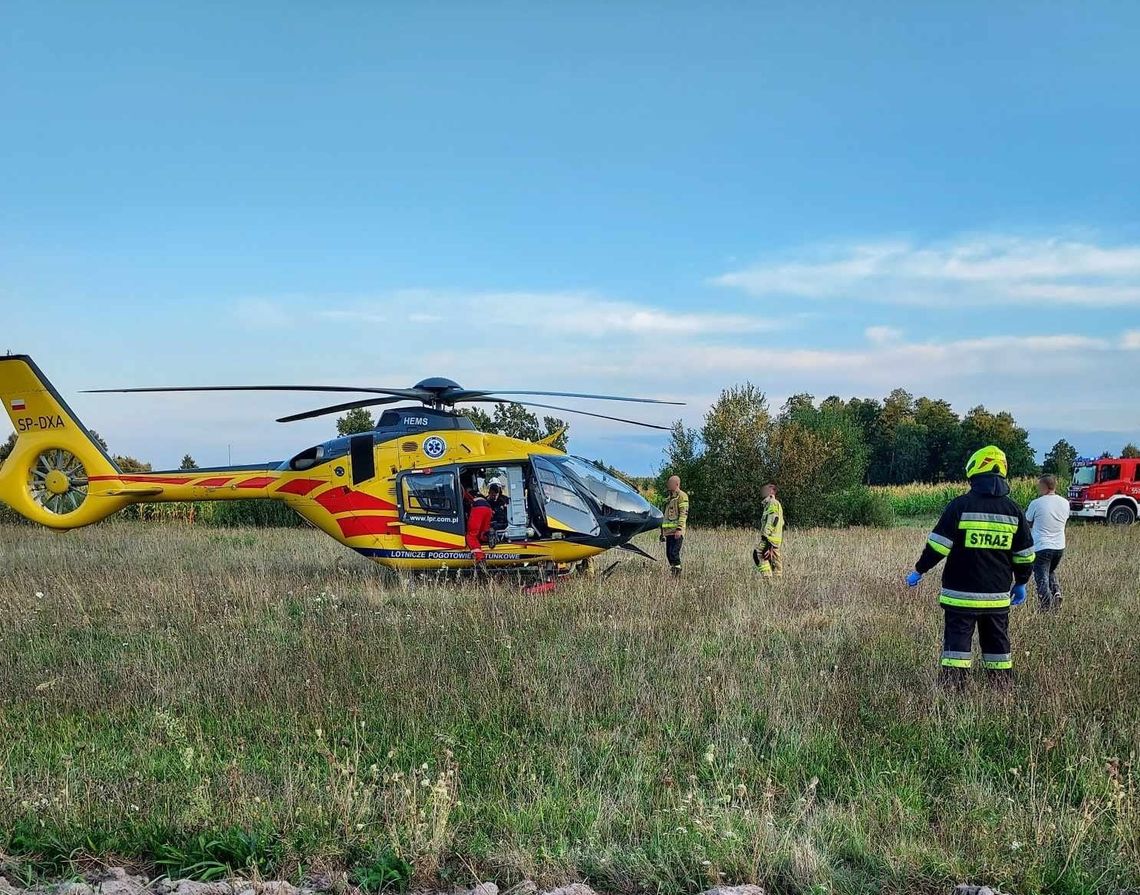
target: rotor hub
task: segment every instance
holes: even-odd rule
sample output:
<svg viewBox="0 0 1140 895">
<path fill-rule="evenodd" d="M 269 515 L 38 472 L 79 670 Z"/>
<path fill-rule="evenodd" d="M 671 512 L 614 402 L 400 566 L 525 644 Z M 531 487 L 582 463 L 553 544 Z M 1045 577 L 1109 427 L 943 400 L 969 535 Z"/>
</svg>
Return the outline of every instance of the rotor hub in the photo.
<svg viewBox="0 0 1140 895">
<path fill-rule="evenodd" d="M 453 380 L 443 377 L 432 377 L 420 381 L 412 388 L 436 392 L 442 392 L 452 390 L 461 390 L 461 386 Z"/>
<path fill-rule="evenodd" d="M 58 469 L 52 469 L 46 475 L 44 481 L 44 485 L 49 492 L 55 495 L 61 495 L 65 494 L 70 490 L 71 484 L 70 478 L 63 472 Z"/>
</svg>

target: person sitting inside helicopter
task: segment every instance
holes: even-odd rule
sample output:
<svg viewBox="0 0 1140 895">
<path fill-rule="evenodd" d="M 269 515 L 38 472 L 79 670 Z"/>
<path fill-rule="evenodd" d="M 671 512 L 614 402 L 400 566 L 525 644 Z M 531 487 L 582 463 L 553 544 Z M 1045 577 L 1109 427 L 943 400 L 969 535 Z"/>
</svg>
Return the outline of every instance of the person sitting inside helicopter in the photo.
<svg viewBox="0 0 1140 895">
<path fill-rule="evenodd" d="M 488 500 L 493 512 L 492 527 L 497 530 L 504 530 L 508 525 L 508 515 L 509 497 L 503 493 L 502 486 L 497 482 L 493 482 L 488 489 Z"/>
<path fill-rule="evenodd" d="M 487 537 L 492 528 L 493 510 L 488 500 L 480 494 L 476 486 L 472 485 L 469 489 L 465 490 L 465 504 L 469 499 L 466 534 L 466 543 L 476 563 L 482 563 L 485 558 L 483 546 L 487 541 Z"/>
</svg>

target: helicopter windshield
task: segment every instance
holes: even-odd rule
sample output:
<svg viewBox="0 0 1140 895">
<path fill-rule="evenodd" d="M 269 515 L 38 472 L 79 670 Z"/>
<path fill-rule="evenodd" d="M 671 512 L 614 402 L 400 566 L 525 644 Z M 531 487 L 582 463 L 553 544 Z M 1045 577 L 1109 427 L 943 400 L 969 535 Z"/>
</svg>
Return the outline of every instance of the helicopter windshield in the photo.
<svg viewBox="0 0 1140 895">
<path fill-rule="evenodd" d="M 599 521 L 578 491 L 573 480 L 549 457 L 534 457 L 533 461 L 536 475 L 541 487 L 547 520 L 556 527 L 580 534 L 595 536 L 601 531 Z"/>
<path fill-rule="evenodd" d="M 619 512 L 624 513 L 642 513 L 646 506 L 645 500 L 632 486 L 620 479 L 606 472 L 592 462 L 579 458 L 569 456 L 553 459 L 571 473 L 586 489 L 605 513 Z"/>
</svg>

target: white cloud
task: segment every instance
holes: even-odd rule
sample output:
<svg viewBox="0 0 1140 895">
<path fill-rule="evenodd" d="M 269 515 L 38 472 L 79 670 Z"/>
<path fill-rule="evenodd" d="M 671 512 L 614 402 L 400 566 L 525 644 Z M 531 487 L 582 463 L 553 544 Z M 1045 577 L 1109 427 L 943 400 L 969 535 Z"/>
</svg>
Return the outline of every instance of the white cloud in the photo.
<svg viewBox="0 0 1140 895">
<path fill-rule="evenodd" d="M 834 387 L 929 381 L 942 377 L 963 377 L 1004 371 L 1015 375 L 1039 373 L 1039 358 L 1048 356 L 1050 373 L 1090 362 L 1092 354 L 1110 352 L 1114 346 L 1106 340 L 1077 335 L 1062 334 L 1035 336 L 997 336 L 941 342 L 872 342 L 872 346 L 864 349 L 829 349 L 723 346 L 691 346 L 677 348 L 675 372 L 711 371 L 760 378 L 777 370 L 781 374 L 793 373 L 833 381 Z M 852 377 L 844 381 L 837 380 L 837 376 Z"/>
<path fill-rule="evenodd" d="M 469 387 L 549 389 L 651 397 L 688 402 L 687 406 L 611 404 L 553 398 L 533 400 L 666 425 L 678 416 L 696 425 L 722 388 L 748 379 L 759 385 L 777 408 L 788 395 L 808 391 L 821 398 L 831 394 L 881 397 L 894 387 L 949 400 L 961 413 L 978 404 L 1011 411 L 1023 425 L 1072 432 L 1119 429 L 1135 439 L 1140 417 L 1132 409 L 1132 385 L 1140 375 L 1140 330 L 1108 338 L 1062 333 L 912 341 L 901 335 L 880 343 L 869 340 L 841 348 L 822 348 L 807 340 L 797 346 L 779 340 L 727 339 L 645 339 L 625 333 L 610 339 L 533 339 L 524 329 L 497 330 L 493 313 L 473 343 L 382 341 L 377 352 L 377 331 L 362 327 L 323 327 L 306 350 L 324 362 L 292 379 L 404 387 L 428 375 L 446 375 Z M 202 462 L 225 462 L 227 445 L 232 443 L 235 463 L 284 457 L 332 434 L 332 417 L 283 427 L 271 422 L 277 416 L 324 403 L 302 395 L 272 394 L 263 396 L 177 396 L 116 402 L 81 396 L 76 409 L 120 450 L 169 466 L 188 450 Z M 592 418 L 568 415 L 577 451 L 618 461 L 626 454 L 597 440 L 604 436 L 637 437 L 663 445 L 665 435 Z M 251 381 L 274 378 L 265 371 L 278 360 L 272 341 L 256 345 L 243 360 Z M 485 336 L 495 335 L 502 350 L 482 351 Z M 173 381 L 192 383 L 212 380 L 171 373 Z"/>
<path fill-rule="evenodd" d="M 352 309 L 329 309 L 316 312 L 316 316 L 328 320 L 346 322 L 370 324 L 380 324 L 385 323 L 389 320 L 384 314 L 368 310 Z"/>
<path fill-rule="evenodd" d="M 503 296 L 507 300 L 519 302 L 526 312 L 517 316 L 512 322 L 518 325 L 533 326 L 574 335 L 601 336 L 622 333 L 638 336 L 686 335 L 691 336 L 765 332 L 780 328 L 781 322 L 748 315 L 720 313 L 707 311 L 679 312 L 651 306 L 570 294 L 566 295 L 535 295 Z"/>
<path fill-rule="evenodd" d="M 868 341 L 874 344 L 883 345 L 901 340 L 903 334 L 901 330 L 893 327 L 883 325 L 869 326 L 865 329 L 864 334 Z"/>
<path fill-rule="evenodd" d="M 1036 239 L 990 234 L 925 245 L 904 241 L 890 241 L 810 248 L 783 259 L 767 261 L 713 278 L 713 283 L 759 296 L 776 295 L 951 307 L 990 304 L 1031 304 L 1109 306 L 1140 305 L 1140 245 L 1102 246 L 1090 242 L 1064 238 Z"/>
<path fill-rule="evenodd" d="M 895 387 L 950 400 L 963 410 L 980 403 L 1015 411 L 1048 394 L 1055 414 L 1091 411 L 1087 401 L 1078 397 L 1087 391 L 1087 384 L 1114 356 L 1122 361 L 1126 354 L 1108 340 L 1072 335 L 1045 335 L 1037 336 L 1000 336 L 943 342 L 896 342 L 841 349 L 685 345 L 672 350 L 673 364 L 657 373 L 657 389 L 717 388 L 749 379 L 773 396 L 808 391 L 821 397 L 831 394 L 846 396 L 882 396 Z M 1097 394 L 1117 409 L 1126 398 L 1127 388 L 1115 384 Z M 641 355 L 633 363 L 647 364 L 652 358 Z"/>
<path fill-rule="evenodd" d="M 411 305 L 419 309 L 406 316 L 411 323 L 436 323 L 452 317 L 463 319 L 468 329 L 481 326 L 523 328 L 558 334 L 596 338 L 619 335 L 646 336 L 685 335 L 689 336 L 758 333 L 782 328 L 786 321 L 745 314 L 705 311 L 675 311 L 647 304 L 616 300 L 580 293 L 510 291 L 454 294 L 415 290 L 403 292 L 392 298 L 341 309 L 328 309 L 318 313 L 323 318 L 361 322 L 386 322 L 386 310 L 395 302 Z"/>
<path fill-rule="evenodd" d="M 470 387 L 526 388 L 632 395 L 686 401 L 688 406 L 617 405 L 562 399 L 536 400 L 666 425 L 678 416 L 695 425 L 723 387 L 749 379 L 765 391 L 776 407 L 789 394 L 882 396 L 895 387 L 949 400 L 961 413 L 978 404 L 1012 411 L 1022 424 L 1072 432 L 1140 426 L 1140 418 L 1131 413 L 1131 384 L 1140 374 L 1140 328 L 1095 337 L 1081 332 L 1082 314 L 1053 329 L 1025 334 L 1023 325 L 972 336 L 968 327 L 930 329 L 900 313 L 845 314 L 830 322 L 826 334 L 794 309 L 772 320 L 745 295 L 722 295 L 716 305 L 626 301 L 587 292 L 479 291 L 418 291 L 334 297 L 286 297 L 281 303 L 245 302 L 242 317 L 263 326 L 270 320 L 300 323 L 251 349 L 226 376 L 236 381 L 272 378 L 280 357 L 279 343 L 297 337 L 305 367 L 288 371 L 291 380 L 369 385 L 408 385 L 428 375 L 446 375 Z M 827 299 L 844 294 L 837 283 L 856 283 L 855 297 L 869 295 L 868 276 L 891 298 L 899 294 L 901 278 L 882 274 L 921 264 L 934 267 L 925 250 L 896 243 L 793 262 L 804 266 L 791 280 Z M 301 396 L 270 396 L 254 405 L 239 396 L 225 398 L 226 411 L 208 405 L 171 418 L 169 436 L 192 452 L 217 450 L 218 436 L 203 438 L 197 431 L 224 432 L 226 444 L 274 417 L 309 406 Z M 1026 252 L 981 259 L 981 250 L 961 248 L 957 254 L 977 261 L 955 261 L 948 250 L 940 261 L 957 279 L 926 277 L 940 289 L 973 300 L 997 273 L 1009 296 L 1019 290 L 1070 287 L 1073 283 L 1024 277 Z M 244 459 L 283 455 L 331 430 L 331 419 L 297 426 L 255 428 L 269 450 L 240 449 Z M 643 436 L 651 444 L 656 434 L 600 420 L 570 415 L 576 444 L 585 452 L 600 450 L 598 438 Z M 1127 257 L 1089 252 L 1083 269 L 1122 270 L 1132 263 Z M 132 421 L 123 421 L 114 441 L 127 449 Z M 462 327 L 463 340 L 448 336 L 453 325 Z M 1100 286 L 1124 289 L 1119 278 L 1109 283 Z M 133 452 L 157 460 L 140 447 Z"/>
<path fill-rule="evenodd" d="M 671 349 L 673 363 L 656 371 L 656 393 L 671 392 L 690 404 L 680 412 L 690 423 L 698 423 L 711 396 L 727 385 L 749 380 L 765 391 L 777 407 L 786 395 L 808 391 L 821 398 L 828 395 L 881 397 L 894 387 L 949 400 L 961 413 L 978 404 L 1011 411 L 1023 425 L 1080 432 L 1095 429 L 1137 430 L 1140 415 L 1132 411 L 1131 384 L 1140 374 L 1140 333 L 1131 352 L 1128 341 L 1064 334 L 971 338 L 942 341 L 903 341 L 839 349 L 769 346 L 764 347 L 684 345 Z M 630 365 L 647 364 L 652 358 L 645 354 L 632 357 Z M 1109 381 L 1104 379 L 1105 368 L 1115 371 Z"/>
</svg>

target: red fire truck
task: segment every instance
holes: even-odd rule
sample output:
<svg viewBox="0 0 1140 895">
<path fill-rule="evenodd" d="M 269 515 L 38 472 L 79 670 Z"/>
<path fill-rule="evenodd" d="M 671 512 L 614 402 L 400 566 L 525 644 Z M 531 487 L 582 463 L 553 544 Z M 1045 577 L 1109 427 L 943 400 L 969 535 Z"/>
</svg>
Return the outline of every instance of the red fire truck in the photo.
<svg viewBox="0 0 1140 895">
<path fill-rule="evenodd" d="M 1073 475 L 1069 491 L 1070 517 L 1103 520 L 1111 524 L 1130 525 L 1140 517 L 1140 459 L 1128 458 L 1101 458 L 1097 459 L 1080 459 L 1074 464 Z"/>
</svg>

